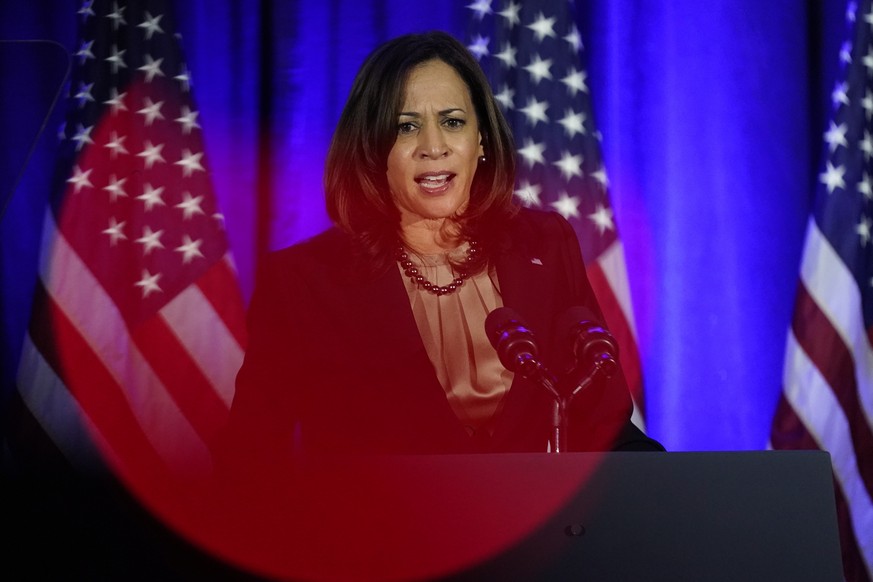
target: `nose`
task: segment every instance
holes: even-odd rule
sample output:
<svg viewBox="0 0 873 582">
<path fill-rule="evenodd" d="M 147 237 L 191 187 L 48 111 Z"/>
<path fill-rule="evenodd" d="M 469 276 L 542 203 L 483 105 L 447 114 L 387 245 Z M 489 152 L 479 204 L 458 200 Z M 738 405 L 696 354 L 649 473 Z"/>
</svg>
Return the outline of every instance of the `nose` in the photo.
<svg viewBox="0 0 873 582">
<path fill-rule="evenodd" d="M 449 148 L 444 135 L 438 124 L 432 123 L 427 123 L 421 129 L 419 133 L 419 141 L 417 151 L 418 156 L 423 159 L 436 159 L 444 157 L 448 154 Z"/>
</svg>

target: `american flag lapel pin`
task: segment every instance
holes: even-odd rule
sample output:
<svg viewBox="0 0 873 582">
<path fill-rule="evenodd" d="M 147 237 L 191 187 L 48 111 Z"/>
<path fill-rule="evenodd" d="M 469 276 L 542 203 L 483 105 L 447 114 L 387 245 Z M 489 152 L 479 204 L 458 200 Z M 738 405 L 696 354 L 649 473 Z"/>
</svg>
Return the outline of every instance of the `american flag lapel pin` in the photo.
<svg viewBox="0 0 873 582">
<path fill-rule="evenodd" d="M 531 263 L 535 265 L 542 266 L 543 266 L 542 260 L 536 257 L 532 257 L 534 258 L 531 258 Z"/>
</svg>

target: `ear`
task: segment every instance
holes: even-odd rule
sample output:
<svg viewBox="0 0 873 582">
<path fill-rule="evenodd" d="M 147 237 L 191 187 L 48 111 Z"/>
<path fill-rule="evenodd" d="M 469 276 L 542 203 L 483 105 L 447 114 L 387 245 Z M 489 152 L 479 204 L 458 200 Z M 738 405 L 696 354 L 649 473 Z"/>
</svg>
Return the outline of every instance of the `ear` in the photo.
<svg viewBox="0 0 873 582">
<path fill-rule="evenodd" d="M 483 141 L 482 136 L 480 131 L 478 135 L 479 139 L 478 156 L 478 157 L 482 157 L 485 155 L 484 150 Z"/>
</svg>

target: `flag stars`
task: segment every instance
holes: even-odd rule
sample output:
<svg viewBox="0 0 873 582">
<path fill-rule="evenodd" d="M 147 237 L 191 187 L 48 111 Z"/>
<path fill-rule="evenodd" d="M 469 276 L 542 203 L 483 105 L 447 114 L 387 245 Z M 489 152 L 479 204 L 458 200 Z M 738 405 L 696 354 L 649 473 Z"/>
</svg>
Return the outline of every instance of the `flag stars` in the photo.
<svg viewBox="0 0 873 582">
<path fill-rule="evenodd" d="M 572 218 L 579 218 L 580 216 L 579 210 L 580 200 L 578 197 L 572 196 L 564 192 L 559 198 L 551 203 L 552 207 L 568 220 Z"/>
<path fill-rule="evenodd" d="M 609 183 L 608 177 L 606 172 L 605 167 L 601 166 L 601 167 L 590 175 L 605 189 L 608 187 Z"/>
<path fill-rule="evenodd" d="M 117 113 L 120 110 L 127 111 L 128 109 L 123 101 L 126 95 L 126 92 L 119 94 L 116 87 L 111 88 L 111 98 L 103 103 L 112 107 L 113 114 Z"/>
<path fill-rule="evenodd" d="M 466 6 L 473 11 L 478 19 L 481 20 L 487 15 L 492 13 L 491 4 L 492 0 L 474 0 L 476 1 Z"/>
<path fill-rule="evenodd" d="M 161 249 L 165 248 L 163 244 L 160 242 L 160 238 L 163 234 L 164 230 L 160 230 L 153 232 L 150 227 L 146 225 L 143 229 L 143 233 L 141 237 L 135 240 L 136 242 L 143 245 L 143 252 L 144 256 L 148 256 L 152 250 L 160 248 Z"/>
<path fill-rule="evenodd" d="M 840 50 L 839 57 L 841 62 L 845 64 L 849 64 L 852 62 L 851 51 L 852 47 L 850 41 L 845 41 L 842 45 Z"/>
<path fill-rule="evenodd" d="M 144 299 L 154 292 L 162 292 L 162 290 L 157 283 L 162 274 L 158 273 L 151 275 L 147 269 L 143 269 L 141 279 L 135 283 L 135 286 L 141 288 L 142 292 L 142 298 Z"/>
<path fill-rule="evenodd" d="M 513 1 L 511 1 L 504 10 L 500 11 L 498 15 L 504 18 L 507 22 L 509 29 L 511 29 L 516 25 L 520 24 L 520 18 L 519 16 L 521 5 Z"/>
<path fill-rule="evenodd" d="M 164 101 L 158 101 L 157 103 L 153 103 L 149 97 L 145 97 L 144 100 L 145 106 L 136 112 L 144 116 L 146 126 L 151 126 L 155 119 L 165 119 L 160 110 L 163 105 Z"/>
<path fill-rule="evenodd" d="M 161 58 L 154 60 L 151 55 L 146 54 L 145 57 L 146 64 L 145 64 L 137 69 L 145 73 L 147 82 L 152 82 L 155 76 L 165 76 L 161 68 L 163 58 Z"/>
<path fill-rule="evenodd" d="M 585 134 L 584 126 L 585 118 L 584 114 L 567 109 L 564 117 L 558 121 L 563 126 L 568 139 L 572 139 L 576 134 Z"/>
<path fill-rule="evenodd" d="M 94 102 L 95 100 L 92 94 L 94 83 L 84 84 L 86 83 L 80 83 L 79 88 L 74 98 L 79 101 L 79 108 L 83 107 L 86 102 Z"/>
<path fill-rule="evenodd" d="M 832 194 L 836 188 L 844 189 L 845 185 L 844 176 L 846 171 L 844 166 L 834 167 L 829 159 L 826 163 L 826 171 L 819 176 L 820 182 L 826 185 L 829 194 Z"/>
<path fill-rule="evenodd" d="M 544 101 L 537 101 L 534 97 L 530 97 L 527 106 L 521 109 L 522 113 L 526 116 L 528 123 L 534 128 L 538 122 L 548 123 L 548 118 L 546 112 L 548 108 L 548 104 Z"/>
<path fill-rule="evenodd" d="M 848 91 L 848 87 L 847 83 L 843 82 L 841 83 L 837 83 L 834 90 L 831 95 L 833 107 L 836 108 L 842 104 L 847 105 L 849 104 Z"/>
<path fill-rule="evenodd" d="M 611 208 L 601 204 L 597 204 L 595 211 L 587 216 L 594 224 L 601 235 L 608 230 L 613 231 L 615 228 L 613 217 L 613 212 Z"/>
<path fill-rule="evenodd" d="M 856 226 L 855 231 L 859 236 L 862 247 L 866 247 L 869 242 L 871 238 L 871 228 L 873 228 L 873 222 L 871 222 L 870 218 L 862 217 L 861 222 Z"/>
<path fill-rule="evenodd" d="M 82 6 L 77 13 L 83 17 L 83 20 L 87 21 L 87 18 L 91 16 L 95 16 L 95 13 L 93 9 L 93 0 L 85 0 Z"/>
<path fill-rule="evenodd" d="M 581 50 L 583 46 L 580 33 L 578 29 L 574 23 L 571 27 L 570 32 L 565 36 L 563 38 L 573 49 L 577 53 Z"/>
<path fill-rule="evenodd" d="M 187 220 L 191 219 L 196 214 L 205 214 L 201 207 L 203 196 L 201 195 L 194 197 L 188 192 L 184 192 L 183 197 L 183 201 L 174 207 L 182 210 L 184 219 Z"/>
<path fill-rule="evenodd" d="M 547 37 L 556 37 L 556 34 L 554 30 L 554 25 L 556 20 L 554 17 L 546 18 L 541 11 L 538 15 L 536 20 L 531 24 L 526 27 L 533 31 L 538 41 L 541 42 Z"/>
<path fill-rule="evenodd" d="M 95 56 L 91 50 L 94 42 L 92 39 L 91 41 L 83 42 L 79 50 L 75 54 L 79 59 L 80 64 L 84 64 L 88 59 L 94 59 Z"/>
<path fill-rule="evenodd" d="M 542 187 L 538 184 L 532 184 L 527 180 L 523 180 L 518 189 L 513 192 L 526 206 L 541 206 L 541 201 L 540 196 L 542 192 Z"/>
<path fill-rule="evenodd" d="M 535 55 L 530 64 L 524 67 L 524 68 L 530 75 L 535 84 L 539 84 L 544 79 L 552 80 L 552 75 L 550 70 L 552 63 L 552 59 L 542 59 L 539 55 Z"/>
<path fill-rule="evenodd" d="M 113 74 L 116 74 L 120 68 L 127 68 L 127 65 L 124 60 L 124 54 L 126 49 L 119 51 L 117 46 L 113 45 L 111 48 L 111 55 L 105 59 L 110 64 Z"/>
<path fill-rule="evenodd" d="M 873 184 L 867 172 L 864 172 L 863 178 L 857 185 L 857 190 L 869 201 L 873 201 Z"/>
<path fill-rule="evenodd" d="M 500 53 L 493 55 L 502 62 L 507 68 L 511 68 L 517 66 L 516 55 L 518 50 L 509 43 L 505 43 Z"/>
<path fill-rule="evenodd" d="M 127 24 L 126 20 L 124 19 L 123 14 L 125 7 L 119 7 L 117 2 L 113 2 L 113 12 L 106 15 L 106 18 L 112 19 L 113 30 L 118 30 L 119 26 L 123 24 Z"/>
<path fill-rule="evenodd" d="M 166 205 L 162 197 L 164 189 L 163 186 L 156 188 L 152 187 L 150 183 L 146 183 L 144 189 L 144 193 L 136 198 L 144 202 L 146 211 L 151 211 L 157 205 L 164 206 Z"/>
<path fill-rule="evenodd" d="M 200 128 L 199 124 L 195 121 L 200 113 L 196 111 L 191 111 L 187 105 L 182 105 L 182 115 L 174 120 L 181 124 L 183 132 L 186 135 L 190 134 L 192 128 Z"/>
<path fill-rule="evenodd" d="M 146 39 L 150 40 L 155 32 L 164 33 L 163 29 L 160 26 L 160 21 L 163 16 L 162 14 L 152 17 L 149 11 L 145 11 L 145 20 L 136 26 L 145 30 Z"/>
<path fill-rule="evenodd" d="M 116 131 L 113 130 L 110 134 L 110 139 L 103 147 L 110 149 L 110 157 L 115 160 L 119 153 L 124 154 L 129 154 L 128 150 L 124 147 L 123 143 L 126 139 L 126 136 L 118 136 Z"/>
<path fill-rule="evenodd" d="M 873 73 L 873 47 L 870 47 L 866 55 L 862 59 L 863 64 L 867 70 L 868 75 Z"/>
<path fill-rule="evenodd" d="M 85 144 L 93 144 L 94 142 L 90 136 L 93 126 L 90 126 L 86 128 L 81 125 L 83 124 L 78 124 L 77 129 L 75 134 L 72 138 L 72 140 L 77 142 L 76 151 L 80 151 Z"/>
<path fill-rule="evenodd" d="M 154 163 L 157 162 L 165 163 L 166 161 L 161 154 L 164 144 L 152 145 L 151 141 L 147 140 L 144 143 L 144 150 L 136 155 L 143 158 L 144 158 L 145 168 L 147 169 L 151 169 Z"/>
<path fill-rule="evenodd" d="M 77 164 L 73 170 L 73 176 L 69 178 L 66 182 L 72 184 L 74 187 L 74 191 L 77 195 L 81 190 L 81 189 L 86 187 L 93 188 L 93 185 L 90 180 L 90 175 L 94 169 L 90 167 L 87 171 L 83 171 Z"/>
<path fill-rule="evenodd" d="M 119 197 L 128 197 L 128 196 L 124 189 L 124 185 L 127 179 L 126 177 L 119 180 L 116 178 L 115 174 L 111 174 L 109 180 L 109 184 L 102 189 L 109 192 L 113 203 L 116 202 Z"/>
<path fill-rule="evenodd" d="M 490 50 L 488 49 L 489 38 L 481 35 L 476 35 L 471 44 L 467 47 L 473 55 L 476 56 L 477 60 L 481 60 L 482 57 L 490 54 Z"/>
<path fill-rule="evenodd" d="M 560 169 L 562 175 L 567 182 L 574 177 L 582 177 L 582 170 L 581 166 L 582 162 L 582 154 L 572 155 L 565 150 L 560 160 L 553 164 Z"/>
<path fill-rule="evenodd" d="M 583 71 L 579 71 L 574 68 L 571 68 L 567 76 L 560 80 L 567 88 L 572 96 L 576 96 L 580 92 L 587 93 L 588 91 L 586 80 L 587 74 Z"/>
<path fill-rule="evenodd" d="M 871 156 L 873 156 L 873 138 L 869 132 L 870 131 L 865 130 L 864 134 L 864 138 L 859 142 L 859 147 L 863 152 L 866 160 L 870 160 Z"/>
<path fill-rule="evenodd" d="M 173 78 L 181 83 L 184 92 L 188 93 L 190 90 L 190 85 L 191 81 L 190 74 L 184 62 L 181 66 L 181 73 Z"/>
<path fill-rule="evenodd" d="M 824 139 L 829 146 L 829 149 L 832 154 L 839 146 L 847 147 L 848 145 L 846 135 L 848 128 L 846 124 L 840 124 L 838 127 L 832 120 L 828 130 L 824 135 Z"/>
<path fill-rule="evenodd" d="M 189 149 L 184 149 L 181 159 L 174 164 L 183 167 L 183 176 L 188 177 L 195 171 L 205 171 L 199 160 L 203 157 L 203 152 L 191 153 Z"/>
<path fill-rule="evenodd" d="M 200 250 L 200 246 L 202 245 L 202 239 L 193 240 L 187 235 L 183 235 L 183 244 L 176 248 L 175 251 L 183 254 L 183 263 L 188 264 L 193 258 L 204 258 L 204 256 Z"/>
<path fill-rule="evenodd" d="M 868 89 L 865 96 L 861 102 L 866 115 L 868 122 L 870 119 L 873 115 L 873 93 Z"/>
<path fill-rule="evenodd" d="M 495 99 L 507 110 L 515 109 L 514 100 L 515 91 L 506 84 L 503 84 L 500 92 L 495 95 Z"/>
<path fill-rule="evenodd" d="M 524 147 L 518 150 L 518 152 L 524 159 L 529 168 L 533 168 L 537 163 L 545 165 L 544 153 L 546 148 L 544 144 L 535 142 L 530 137 L 525 139 Z"/>
<path fill-rule="evenodd" d="M 127 240 L 127 236 L 124 234 L 123 229 L 126 223 L 123 221 L 119 223 L 114 217 L 110 217 L 109 222 L 109 227 L 103 230 L 102 233 L 108 235 L 110 238 L 110 246 L 116 246 L 119 240 Z"/>
</svg>

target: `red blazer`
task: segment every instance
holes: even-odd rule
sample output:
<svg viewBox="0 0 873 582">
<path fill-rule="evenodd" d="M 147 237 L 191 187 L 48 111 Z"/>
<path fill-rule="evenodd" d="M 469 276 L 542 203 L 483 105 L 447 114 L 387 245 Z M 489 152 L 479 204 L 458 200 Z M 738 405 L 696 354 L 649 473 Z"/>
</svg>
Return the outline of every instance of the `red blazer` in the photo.
<svg viewBox="0 0 873 582">
<path fill-rule="evenodd" d="M 399 268 L 371 278 L 356 277 L 350 267 L 353 255 L 350 238 L 333 228 L 307 241 L 269 255 L 262 270 L 249 311 L 250 338 L 223 444 L 235 448 L 237 455 L 257 457 L 269 464 L 297 450 L 382 453 L 544 452 L 551 430 L 552 397 L 542 388 L 517 375 L 496 420 L 493 436 L 470 437 L 451 409 L 421 341 Z M 524 209 L 509 224 L 495 260 L 504 305 L 518 312 L 538 338 L 544 363 L 556 372 L 568 347 L 554 344 L 554 319 L 570 306 L 587 306 L 599 315 L 600 311 L 587 278 L 575 233 L 561 215 Z M 570 413 L 569 438 L 570 450 L 661 449 L 660 445 L 644 436 L 630 421 L 632 404 L 624 381 L 620 378 L 593 386 L 575 400 Z"/>
</svg>

